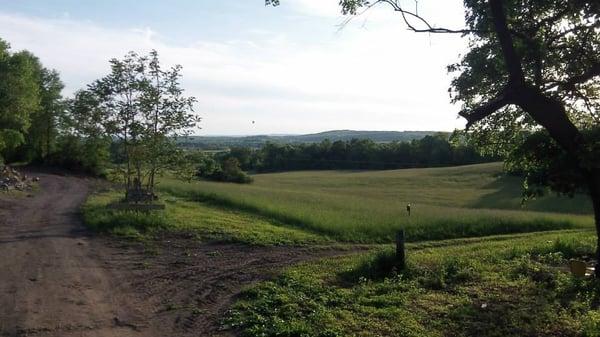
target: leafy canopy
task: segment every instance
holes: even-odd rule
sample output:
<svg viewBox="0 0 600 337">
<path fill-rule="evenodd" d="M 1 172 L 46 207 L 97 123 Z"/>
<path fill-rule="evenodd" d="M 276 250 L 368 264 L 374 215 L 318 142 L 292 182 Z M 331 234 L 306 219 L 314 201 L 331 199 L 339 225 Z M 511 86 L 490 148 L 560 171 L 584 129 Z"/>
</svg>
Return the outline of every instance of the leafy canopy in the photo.
<svg viewBox="0 0 600 337">
<path fill-rule="evenodd" d="M 38 71 L 41 67 L 37 58 L 28 52 L 24 51 L 16 53 L 11 53 L 9 44 L 0 39 L 0 90 L 0 159 L 6 151 L 13 150 L 25 141 L 25 135 L 30 126 L 30 114 L 39 109 L 40 103 L 40 95 L 37 75 Z"/>
</svg>

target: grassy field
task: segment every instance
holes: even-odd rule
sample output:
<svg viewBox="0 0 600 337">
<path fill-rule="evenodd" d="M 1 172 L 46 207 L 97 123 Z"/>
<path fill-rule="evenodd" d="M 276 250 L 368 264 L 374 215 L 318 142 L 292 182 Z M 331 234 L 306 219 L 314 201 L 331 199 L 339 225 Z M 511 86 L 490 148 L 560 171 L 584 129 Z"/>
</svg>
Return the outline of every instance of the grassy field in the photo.
<svg viewBox="0 0 600 337">
<path fill-rule="evenodd" d="M 119 200 L 122 196 L 122 192 L 112 191 L 106 191 L 90 196 L 83 208 L 84 221 L 89 228 L 99 232 L 104 232 L 124 237 L 143 240 L 152 238 L 153 234 L 164 231 L 192 233 L 198 240 L 213 242 L 236 242 L 254 245 L 292 245 L 330 243 L 326 238 L 303 230 L 287 226 L 275 220 L 261 216 L 184 200 L 173 196 L 163 196 L 167 206 L 165 212 L 156 212 L 145 214 L 107 209 L 106 205 Z"/>
<path fill-rule="evenodd" d="M 600 299 L 600 284 L 592 278 L 576 278 L 565 272 L 568 258 L 588 258 L 594 251 L 594 232 L 578 230 L 492 238 L 468 242 L 461 241 L 443 246 L 430 248 L 428 244 L 411 246 L 408 250 L 407 268 L 399 273 L 393 270 L 393 253 L 391 248 L 372 253 L 318 261 L 290 268 L 277 278 L 246 290 L 224 321 L 227 327 L 241 331 L 243 336 L 304 336 L 327 337 L 358 336 L 362 337 L 395 336 L 417 337 L 440 336 L 516 337 L 521 336 L 600 336 L 600 313 L 597 309 Z"/>
<path fill-rule="evenodd" d="M 463 167 L 372 172 L 302 172 L 256 175 L 254 185 L 242 185 L 205 182 L 184 183 L 168 179 L 161 180 L 161 197 L 167 206 L 164 212 L 143 215 L 107 209 L 106 205 L 119 199 L 121 192 L 107 191 L 91 196 L 83 209 L 85 222 L 93 229 L 142 240 L 151 239 L 154 233 L 165 231 L 186 232 L 203 241 L 238 242 L 254 245 L 339 245 L 348 251 L 355 246 L 346 243 L 389 243 L 372 245 L 370 251 L 305 263 L 289 268 L 276 278 L 245 289 L 222 322 L 224 328 L 240 332 L 243 336 L 284 337 L 359 337 L 402 336 L 412 337 L 471 336 L 483 337 L 560 336 L 600 337 L 600 284 L 593 278 L 577 278 L 568 273 L 568 260 L 579 259 L 591 263 L 596 246 L 589 201 L 581 195 L 573 199 L 550 196 L 533 201 L 522 208 L 519 178 L 502 176 L 499 163 Z M 405 228 L 412 242 L 407 245 L 407 267 L 402 270 L 397 269 L 393 246 L 389 244 L 397 228 Z M 413 205 L 413 214 L 408 218 L 404 208 L 408 201 Z"/>
<path fill-rule="evenodd" d="M 286 225 L 307 231 L 336 241 L 363 243 L 389 243 L 398 229 L 405 228 L 410 241 L 480 236 L 498 234 L 587 227 L 592 225 L 591 208 L 590 202 L 583 196 L 572 198 L 549 196 L 521 205 L 521 180 L 516 177 L 508 177 L 501 174 L 501 164 L 493 163 L 460 167 L 385 171 L 352 172 L 346 171 L 313 171 L 255 175 L 253 185 L 243 185 L 198 181 L 189 183 L 168 179 L 161 180 L 160 191 L 191 200 L 201 201 L 265 216 Z M 412 204 L 412 215 L 408 217 L 405 210 L 407 202 Z"/>
</svg>

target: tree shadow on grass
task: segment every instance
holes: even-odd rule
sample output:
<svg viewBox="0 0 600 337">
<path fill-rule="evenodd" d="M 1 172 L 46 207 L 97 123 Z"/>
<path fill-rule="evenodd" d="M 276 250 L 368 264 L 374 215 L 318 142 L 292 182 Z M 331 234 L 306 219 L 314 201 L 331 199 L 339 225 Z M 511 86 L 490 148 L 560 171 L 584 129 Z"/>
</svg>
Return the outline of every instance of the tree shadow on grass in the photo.
<svg viewBox="0 0 600 337">
<path fill-rule="evenodd" d="M 492 192 L 484 195 L 470 205 L 468 207 L 477 208 L 506 209 L 532 211 L 545 212 L 579 214 L 592 214 L 592 206 L 588 196 L 583 194 L 578 194 L 571 198 L 567 196 L 559 196 L 552 192 L 548 192 L 545 196 L 523 202 L 523 197 L 522 178 L 514 176 L 503 175 L 498 177 L 492 182 L 483 188 Z"/>
</svg>

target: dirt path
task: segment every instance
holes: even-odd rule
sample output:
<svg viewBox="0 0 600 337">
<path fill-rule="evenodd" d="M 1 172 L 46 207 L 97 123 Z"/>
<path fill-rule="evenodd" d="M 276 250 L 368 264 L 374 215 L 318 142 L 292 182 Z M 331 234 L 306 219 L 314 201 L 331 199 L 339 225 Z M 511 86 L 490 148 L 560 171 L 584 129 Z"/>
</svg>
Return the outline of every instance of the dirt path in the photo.
<svg viewBox="0 0 600 337">
<path fill-rule="evenodd" d="M 35 197 L 7 201 L 3 199 L 0 214 L 0 330 L 3 336 L 129 336 L 140 335 L 129 322 L 145 321 L 145 315 L 136 309 L 136 300 L 119 284 L 125 275 L 110 265 L 112 251 L 107 251 L 100 241 L 90 238 L 79 223 L 76 210 L 88 193 L 89 184 L 85 179 L 44 174 L 40 174 L 41 180 L 40 184 L 41 190 Z M 151 335 L 145 332 L 144 336 Z"/>
<path fill-rule="evenodd" d="M 82 178 L 39 173 L 41 190 L 33 197 L 14 200 L 0 199 L 0 336 L 77 336 L 104 337 L 121 336 L 230 336 L 231 332 L 219 331 L 219 321 L 243 286 L 267 278 L 281 267 L 312 258 L 341 254 L 339 250 L 300 248 L 256 248 L 239 245 L 200 244 L 188 237 L 166 237 L 151 246 L 127 243 L 89 235 L 82 226 L 77 211 L 90 189 L 89 181 Z"/>
</svg>

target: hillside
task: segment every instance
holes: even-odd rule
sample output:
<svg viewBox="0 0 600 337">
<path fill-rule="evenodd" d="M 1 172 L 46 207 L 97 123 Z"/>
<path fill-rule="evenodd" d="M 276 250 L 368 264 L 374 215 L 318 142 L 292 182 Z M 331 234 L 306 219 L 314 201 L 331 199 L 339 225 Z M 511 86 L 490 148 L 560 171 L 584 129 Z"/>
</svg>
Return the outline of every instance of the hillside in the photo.
<svg viewBox="0 0 600 337">
<path fill-rule="evenodd" d="M 566 273 L 570 259 L 589 259 L 595 249 L 590 201 L 583 194 L 571 199 L 549 195 L 521 205 L 521 179 L 503 174 L 501 162 L 467 166 L 377 171 L 303 171 L 254 175 L 254 184 L 244 185 L 200 181 L 184 182 L 167 177 L 161 179 L 158 189 L 167 207 L 161 216 L 137 215 L 131 212 L 114 212 L 105 206 L 121 198 L 122 192 L 106 191 L 92 196 L 83 209 L 84 219 L 90 228 L 133 239 L 137 238 L 154 246 L 167 245 L 162 253 L 144 254 L 145 281 L 139 293 L 154 294 L 153 303 L 160 303 L 162 327 L 178 326 L 181 316 L 195 326 L 206 323 L 208 332 L 225 330 L 243 336 L 318 336 L 322 337 L 435 336 L 598 336 L 583 331 L 599 331 L 592 301 L 597 291 L 593 278 L 574 278 Z M 400 270 L 393 243 L 399 228 L 406 232 L 406 265 Z M 286 265 L 281 263 L 303 262 L 280 273 L 266 273 L 260 268 Z M 206 294 L 221 299 L 217 304 L 206 300 Z M 406 212 L 407 202 L 412 206 L 411 215 Z M 326 334 L 320 333 L 324 326 L 330 327 Z"/>
<path fill-rule="evenodd" d="M 295 135 L 263 135 L 241 136 L 191 136 L 180 140 L 179 144 L 185 147 L 196 148 L 211 150 L 225 149 L 234 146 L 259 147 L 268 142 L 285 143 L 311 143 L 320 142 L 327 139 L 334 141 L 348 141 L 354 139 L 368 139 L 380 143 L 396 141 L 409 141 L 422 138 L 428 135 L 439 133 L 435 131 L 367 131 L 345 130 L 333 130 L 313 134 Z"/>
<path fill-rule="evenodd" d="M 203 200 L 276 219 L 292 228 L 300 229 L 340 241 L 363 243 L 390 243 L 398 229 L 405 228 L 411 241 L 479 236 L 570 228 L 587 227 L 592 224 L 591 207 L 588 197 L 578 195 L 573 199 L 551 195 L 522 204 L 522 179 L 504 175 L 500 162 L 476 165 L 440 168 L 407 169 L 383 171 L 304 171 L 253 175 L 254 183 L 249 185 L 226 184 L 206 181 L 180 182 L 169 179 L 160 182 L 160 191 L 194 200 Z M 412 204 L 412 215 L 407 217 L 405 208 L 408 203 Z"/>
</svg>

